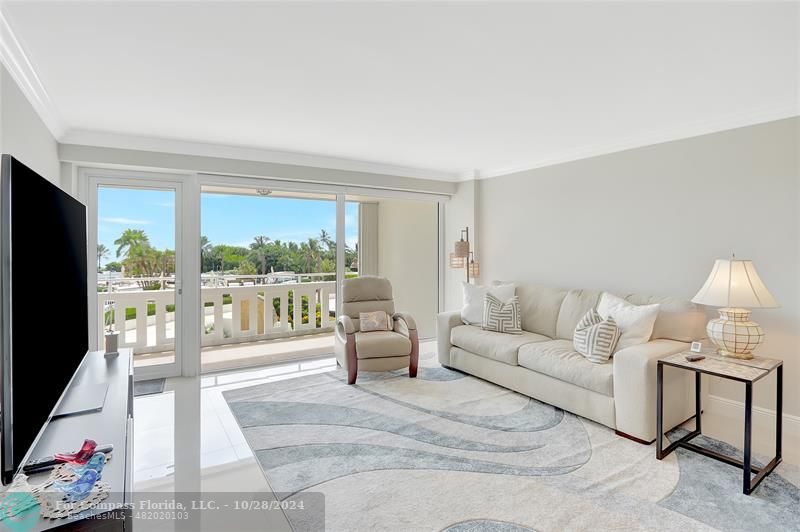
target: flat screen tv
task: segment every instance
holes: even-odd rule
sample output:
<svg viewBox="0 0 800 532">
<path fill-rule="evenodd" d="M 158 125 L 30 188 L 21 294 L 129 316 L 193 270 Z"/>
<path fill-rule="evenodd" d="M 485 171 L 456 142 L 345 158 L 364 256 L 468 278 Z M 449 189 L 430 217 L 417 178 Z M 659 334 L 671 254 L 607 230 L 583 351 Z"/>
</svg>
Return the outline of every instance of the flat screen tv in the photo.
<svg viewBox="0 0 800 532">
<path fill-rule="evenodd" d="M 0 179 L 0 292 L 2 299 L 0 330 L 2 401 L 0 409 L 2 420 L 2 482 L 9 483 L 48 419 L 88 350 L 87 260 L 86 207 L 58 187 L 9 155 L 2 155 L 2 173 Z"/>
</svg>

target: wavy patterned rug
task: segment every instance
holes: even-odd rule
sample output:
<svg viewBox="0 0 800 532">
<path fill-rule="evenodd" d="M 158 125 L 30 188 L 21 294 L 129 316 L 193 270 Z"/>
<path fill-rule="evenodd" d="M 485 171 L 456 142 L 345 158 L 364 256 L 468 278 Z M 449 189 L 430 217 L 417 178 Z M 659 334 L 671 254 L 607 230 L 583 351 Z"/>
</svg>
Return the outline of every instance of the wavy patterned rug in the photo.
<svg viewBox="0 0 800 532">
<path fill-rule="evenodd" d="M 495 532 L 585 530 L 800 530 L 800 475 L 797 468 L 782 465 L 749 497 L 740 494 L 740 470 L 680 449 L 661 462 L 655 460 L 654 446 L 644 446 L 616 436 L 610 429 L 484 381 L 439 367 L 431 355 L 423 356 L 418 379 L 408 379 L 406 371 L 360 375 L 357 386 L 345 385 L 345 372 L 341 370 L 229 391 L 224 394 L 273 490 L 291 500 L 306 491 L 325 494 L 325 529 L 333 531 L 368 530 L 445 530 L 449 532 Z M 305 522 L 301 516 L 287 515 L 295 530 L 318 529 L 322 524 Z M 732 454 L 736 451 L 722 443 L 707 439 L 701 443 Z"/>
</svg>

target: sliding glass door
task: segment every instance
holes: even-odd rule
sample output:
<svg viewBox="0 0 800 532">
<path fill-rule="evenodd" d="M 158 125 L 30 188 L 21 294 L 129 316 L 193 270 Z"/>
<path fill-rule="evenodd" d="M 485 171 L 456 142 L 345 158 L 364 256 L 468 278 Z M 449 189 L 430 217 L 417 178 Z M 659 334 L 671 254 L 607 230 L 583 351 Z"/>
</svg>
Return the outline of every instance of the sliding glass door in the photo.
<svg viewBox="0 0 800 532">
<path fill-rule="evenodd" d="M 343 280 L 360 275 L 381 275 L 391 279 L 398 308 L 413 313 L 423 338 L 432 337 L 439 303 L 441 199 L 415 194 L 222 176 L 174 175 L 128 171 L 81 169 L 81 197 L 89 207 L 90 270 L 90 341 L 93 349 L 103 349 L 106 335 L 116 336 L 120 346 L 133 348 L 136 379 L 220 371 L 278 363 L 296 359 L 332 356 L 335 325 Z"/>
<path fill-rule="evenodd" d="M 337 204 L 335 194 L 288 192 L 256 187 L 204 186 L 201 195 L 201 297 L 203 304 L 201 319 L 201 370 L 205 372 L 267 364 L 330 354 L 333 346 L 332 334 L 336 317 L 337 244 L 336 229 Z"/>
<path fill-rule="evenodd" d="M 132 348 L 134 352 L 134 372 L 137 379 L 179 375 L 181 347 L 180 330 L 182 310 L 181 305 L 180 247 L 181 183 L 109 176 L 92 178 L 89 184 L 90 204 L 94 206 L 89 224 L 90 250 L 95 268 L 96 296 L 89 309 L 94 309 L 92 331 L 95 348 L 103 349 L 107 336 L 114 336 L 120 348 Z"/>
</svg>

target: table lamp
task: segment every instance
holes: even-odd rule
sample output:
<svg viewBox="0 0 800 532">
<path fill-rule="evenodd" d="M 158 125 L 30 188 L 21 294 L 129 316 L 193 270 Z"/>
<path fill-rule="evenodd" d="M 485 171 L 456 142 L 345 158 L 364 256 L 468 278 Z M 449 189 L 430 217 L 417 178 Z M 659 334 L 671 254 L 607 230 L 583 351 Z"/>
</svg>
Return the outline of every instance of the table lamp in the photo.
<svg viewBox="0 0 800 532">
<path fill-rule="evenodd" d="M 720 317 L 709 321 L 706 329 L 709 338 L 713 344 L 717 346 L 720 355 L 744 359 L 753 359 L 752 351 L 763 342 L 764 334 L 761 326 L 750 320 L 751 308 L 777 308 L 778 304 L 759 277 L 751 260 L 738 260 L 734 258 L 730 259 L 717 259 L 708 278 L 703 286 L 692 300 L 695 303 L 722 308 L 718 310 Z"/>
</svg>

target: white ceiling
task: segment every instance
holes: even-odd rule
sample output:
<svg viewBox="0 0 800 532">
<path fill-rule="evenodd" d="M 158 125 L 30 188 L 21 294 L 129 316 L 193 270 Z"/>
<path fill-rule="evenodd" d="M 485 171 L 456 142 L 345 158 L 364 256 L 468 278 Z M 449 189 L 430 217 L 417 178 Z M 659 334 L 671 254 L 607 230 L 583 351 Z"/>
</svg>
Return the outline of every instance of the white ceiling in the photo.
<svg viewBox="0 0 800 532">
<path fill-rule="evenodd" d="M 472 175 L 473 168 L 488 176 L 798 114 L 798 3 L 509 3 L 213 3 L 61 2 L 5 2 L 3 11 L 49 97 L 65 141 L 91 139 L 99 143 L 135 143 L 133 138 L 84 132 L 100 132 L 291 152 L 409 167 L 406 173 L 444 179 Z"/>
</svg>

